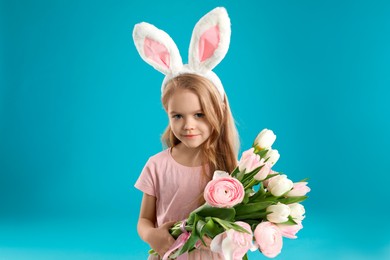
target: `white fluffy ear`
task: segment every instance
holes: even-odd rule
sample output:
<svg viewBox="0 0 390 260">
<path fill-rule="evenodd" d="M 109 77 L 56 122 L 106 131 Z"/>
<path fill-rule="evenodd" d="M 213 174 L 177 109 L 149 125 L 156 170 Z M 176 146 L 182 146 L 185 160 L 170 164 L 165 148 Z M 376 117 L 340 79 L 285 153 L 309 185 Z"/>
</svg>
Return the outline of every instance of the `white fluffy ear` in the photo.
<svg viewBox="0 0 390 260">
<path fill-rule="evenodd" d="M 182 68 L 182 60 L 178 49 L 176 45 L 170 36 L 165 32 L 148 23 L 142 22 L 143 23 L 136 24 L 133 31 L 133 39 L 136 47 L 142 59 L 159 71 L 166 75 L 167 74 L 174 72 Z"/>
<path fill-rule="evenodd" d="M 230 21 L 226 9 L 222 7 L 217 7 L 208 13 L 199 20 L 194 29 L 192 35 L 189 52 L 189 66 L 196 70 L 203 71 L 212 70 L 225 56 L 229 48 L 231 32 Z"/>
</svg>

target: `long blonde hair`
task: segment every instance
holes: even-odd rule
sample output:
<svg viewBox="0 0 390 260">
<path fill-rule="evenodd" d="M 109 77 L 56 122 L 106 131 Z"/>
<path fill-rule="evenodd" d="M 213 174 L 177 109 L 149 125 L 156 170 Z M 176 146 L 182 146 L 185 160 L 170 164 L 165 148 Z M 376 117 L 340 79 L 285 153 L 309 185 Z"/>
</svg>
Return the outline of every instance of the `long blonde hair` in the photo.
<svg viewBox="0 0 390 260">
<path fill-rule="evenodd" d="M 180 89 L 185 89 L 193 91 L 198 97 L 200 101 L 202 109 L 206 119 L 211 126 L 211 133 L 208 139 L 201 146 L 203 165 L 208 165 L 209 169 L 209 174 L 204 171 L 210 180 L 212 173 L 216 170 L 222 170 L 230 173 L 237 165 L 237 158 L 239 146 L 238 134 L 228 101 L 226 94 L 223 102 L 219 93 L 215 86 L 207 79 L 201 76 L 193 74 L 182 74 L 169 81 L 165 87 L 162 97 L 162 101 L 165 111 L 168 111 L 168 103 L 175 90 Z M 162 142 L 168 147 L 173 147 L 181 142 L 173 133 L 169 124 L 162 136 Z"/>
</svg>

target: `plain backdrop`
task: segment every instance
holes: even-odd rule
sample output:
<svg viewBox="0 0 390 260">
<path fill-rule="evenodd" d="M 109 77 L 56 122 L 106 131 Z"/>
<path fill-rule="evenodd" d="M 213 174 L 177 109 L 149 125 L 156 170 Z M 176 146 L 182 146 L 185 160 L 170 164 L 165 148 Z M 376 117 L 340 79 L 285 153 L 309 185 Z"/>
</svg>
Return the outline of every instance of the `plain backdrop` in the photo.
<svg viewBox="0 0 390 260">
<path fill-rule="evenodd" d="M 264 128 L 272 129 L 278 137 L 274 146 L 282 154 L 274 170 L 282 171 L 295 181 L 309 177 L 310 197 L 305 203 L 306 218 L 297 240 L 285 239 L 283 251 L 276 259 L 390 259 L 389 216 L 388 208 L 390 172 L 388 155 L 390 123 L 390 1 L 338 0 L 298 1 L 278 0 L 173 1 L 73 0 L 0 0 L 0 259 L 145 259 L 149 248 L 137 235 L 136 224 L 142 194 L 133 186 L 148 157 L 162 150 L 160 136 L 168 122 L 160 101 L 160 84 L 164 76 L 141 60 L 132 41 L 133 25 L 145 20 L 164 30 L 175 40 L 186 63 L 192 30 L 198 19 L 216 6 L 225 6 L 232 22 L 232 37 L 228 54 L 215 70 L 224 84 L 241 138 L 242 150 L 249 148 L 258 132 Z M 250 259 L 266 259 L 259 252 L 250 253 Z"/>
</svg>

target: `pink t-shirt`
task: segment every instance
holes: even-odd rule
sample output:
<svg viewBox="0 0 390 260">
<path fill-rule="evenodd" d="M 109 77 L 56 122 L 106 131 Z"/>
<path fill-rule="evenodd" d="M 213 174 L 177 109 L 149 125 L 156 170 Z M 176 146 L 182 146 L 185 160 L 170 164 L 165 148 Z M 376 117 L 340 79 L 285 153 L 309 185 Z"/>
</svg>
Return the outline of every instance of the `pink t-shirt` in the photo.
<svg viewBox="0 0 390 260">
<path fill-rule="evenodd" d="M 167 149 L 149 158 L 140 175 L 135 184 L 136 188 L 149 195 L 156 197 L 156 217 L 157 221 L 156 226 L 157 227 L 169 221 L 178 221 L 186 219 L 193 210 L 200 206 L 199 199 L 203 194 L 204 187 L 208 183 L 202 175 L 202 166 L 196 167 L 190 167 L 184 166 L 175 161 L 171 154 L 171 149 Z M 203 248 L 192 251 L 185 259 L 211 259 L 209 260 L 224 259 L 219 254 L 211 252 L 208 248 Z M 157 257 L 150 255 L 148 259 L 151 260 L 160 259 Z"/>
<path fill-rule="evenodd" d="M 206 184 L 205 178 L 202 175 L 202 167 L 190 167 L 184 166 L 176 162 L 170 153 L 171 149 L 167 149 L 149 158 L 135 185 L 136 188 L 149 195 L 156 197 L 156 217 L 157 221 L 156 226 L 159 226 L 169 221 L 179 221 L 187 218 L 190 212 L 200 206 L 199 200 L 203 195 L 203 191 Z"/>
</svg>

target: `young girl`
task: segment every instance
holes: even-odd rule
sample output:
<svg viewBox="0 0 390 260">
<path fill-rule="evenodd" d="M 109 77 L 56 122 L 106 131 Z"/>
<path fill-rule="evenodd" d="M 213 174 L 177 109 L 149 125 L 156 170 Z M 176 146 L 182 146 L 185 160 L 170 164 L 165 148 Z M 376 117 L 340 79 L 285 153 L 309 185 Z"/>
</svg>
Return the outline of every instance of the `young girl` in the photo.
<svg viewBox="0 0 390 260">
<path fill-rule="evenodd" d="M 237 166 L 238 136 L 227 98 L 219 78 L 211 71 L 224 57 L 228 48 L 230 37 L 230 23 L 225 8 L 216 8 L 201 19 L 195 27 L 190 47 L 190 60 L 188 65 L 182 65 L 180 56 L 170 37 L 162 31 L 149 24 L 143 23 L 136 25 L 133 35 L 138 51 L 143 59 L 160 71 L 166 74 L 162 87 L 162 103 L 169 119 L 168 127 L 162 137 L 162 141 L 166 145 L 167 149 L 149 158 L 135 186 L 144 193 L 141 206 L 138 224 L 138 232 L 141 238 L 146 242 L 163 258 L 174 242 L 174 238 L 169 234 L 169 229 L 175 222 L 186 219 L 189 213 L 204 203 L 203 190 L 215 170 L 222 170 L 230 172 Z M 187 259 L 223 259 L 219 254 L 211 252 L 208 247 L 202 246 L 183 257 Z M 150 256 L 149 259 L 160 259 L 156 256 Z"/>
</svg>

